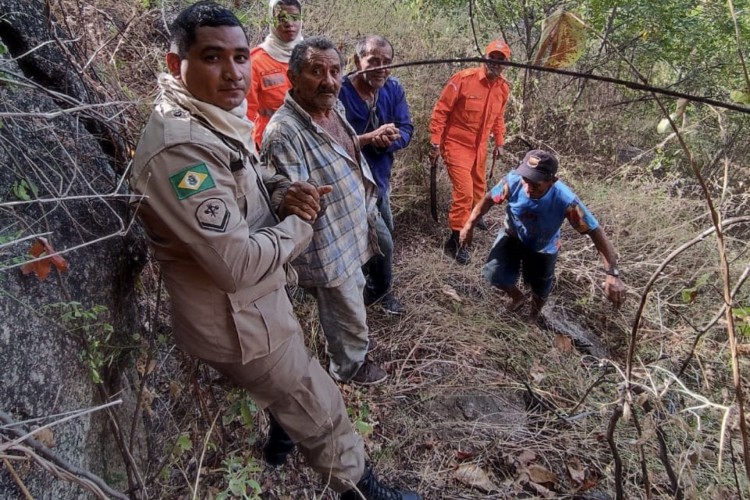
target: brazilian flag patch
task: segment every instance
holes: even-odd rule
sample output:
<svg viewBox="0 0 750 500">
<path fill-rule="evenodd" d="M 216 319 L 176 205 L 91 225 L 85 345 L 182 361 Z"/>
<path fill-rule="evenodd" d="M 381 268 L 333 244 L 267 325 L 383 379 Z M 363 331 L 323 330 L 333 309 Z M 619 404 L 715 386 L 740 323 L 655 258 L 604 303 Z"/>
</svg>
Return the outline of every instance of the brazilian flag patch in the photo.
<svg viewBox="0 0 750 500">
<path fill-rule="evenodd" d="M 169 177 L 170 182 L 179 200 L 183 200 L 193 195 L 214 187 L 215 183 L 205 163 L 201 163 L 186 168 L 175 174 Z"/>
</svg>

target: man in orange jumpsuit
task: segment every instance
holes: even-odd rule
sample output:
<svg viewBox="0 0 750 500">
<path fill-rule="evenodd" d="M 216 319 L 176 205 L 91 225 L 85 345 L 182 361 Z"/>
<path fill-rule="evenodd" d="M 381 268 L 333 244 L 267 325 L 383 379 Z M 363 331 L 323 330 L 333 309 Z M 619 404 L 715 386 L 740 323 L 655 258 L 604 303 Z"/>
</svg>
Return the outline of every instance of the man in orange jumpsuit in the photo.
<svg viewBox="0 0 750 500">
<path fill-rule="evenodd" d="M 247 98 L 247 117 L 255 123 L 254 138 L 256 148 L 260 150 L 264 130 L 274 112 L 283 104 L 285 95 L 291 86 L 287 76 L 289 58 L 293 49 L 302 39 L 301 29 L 302 25 L 301 3 L 297 0 L 270 0 L 269 7 L 272 24 L 270 31 L 264 42 L 252 49 L 250 54 L 252 66 L 251 83 Z"/>
<path fill-rule="evenodd" d="M 453 185 L 451 206 L 449 214 L 450 237 L 445 244 L 445 251 L 461 264 L 468 264 L 470 260 L 468 250 L 459 244 L 459 233 L 468 219 L 474 206 L 483 200 L 486 188 L 485 169 L 488 139 L 491 131 L 494 138 L 493 158 L 497 158 L 502 151 L 505 130 L 504 113 L 510 90 L 509 82 L 502 76 L 503 66 L 488 62 L 479 67 L 462 70 L 451 77 L 442 92 L 433 111 L 430 127 L 431 148 L 430 156 L 433 161 L 441 154 Z M 498 60 L 503 61 L 510 58 L 510 49 L 507 43 L 499 39 L 491 42 L 486 48 L 485 57 L 488 61 Z"/>
</svg>

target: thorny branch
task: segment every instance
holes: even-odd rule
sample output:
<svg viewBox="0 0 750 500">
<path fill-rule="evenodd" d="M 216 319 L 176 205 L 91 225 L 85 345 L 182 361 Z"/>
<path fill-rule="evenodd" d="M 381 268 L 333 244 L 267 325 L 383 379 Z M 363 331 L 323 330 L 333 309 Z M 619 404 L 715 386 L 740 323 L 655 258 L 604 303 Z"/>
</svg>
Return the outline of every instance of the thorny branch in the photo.
<svg viewBox="0 0 750 500">
<path fill-rule="evenodd" d="M 586 73 L 505 60 L 492 62 L 493 64 L 563 75 L 619 85 L 635 90 L 644 91 L 676 98 L 683 98 L 690 101 L 713 105 L 717 107 L 750 114 L 750 107 L 741 106 L 687 93 L 675 91 L 642 83 Z M 388 65 L 370 69 L 355 71 L 353 75 L 386 69 L 393 69 L 405 67 L 440 64 L 470 62 L 487 63 L 487 59 L 478 57 L 468 57 L 466 58 L 444 58 L 413 61 Z"/>
<path fill-rule="evenodd" d="M 101 406 L 72 413 L 58 420 L 42 426 L 30 432 L 24 430 L 21 423 L 16 422 L 6 413 L 0 410 L 0 420 L 3 424 L 2 431 L 17 436 L 13 440 L 0 444 L 0 453 L 6 453 L 10 451 L 20 452 L 33 459 L 46 470 L 65 480 L 76 483 L 93 493 L 99 498 L 116 498 L 122 500 L 128 500 L 127 496 L 113 489 L 97 476 L 66 461 L 58 456 L 48 448 L 34 439 L 33 435 L 43 429 L 51 427 L 102 409 L 107 409 L 114 405 L 122 404 L 122 400 L 116 400 Z"/>
</svg>

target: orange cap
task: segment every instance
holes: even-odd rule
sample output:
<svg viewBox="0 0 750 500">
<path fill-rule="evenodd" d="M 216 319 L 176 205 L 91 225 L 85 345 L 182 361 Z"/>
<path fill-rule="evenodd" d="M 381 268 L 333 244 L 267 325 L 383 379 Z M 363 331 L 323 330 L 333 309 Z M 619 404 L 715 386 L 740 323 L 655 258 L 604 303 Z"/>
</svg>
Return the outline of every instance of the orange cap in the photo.
<svg viewBox="0 0 750 500">
<path fill-rule="evenodd" d="M 485 50 L 485 55 L 488 55 L 493 52 L 501 52 L 509 61 L 511 53 L 509 45 L 504 41 L 500 39 L 497 39 L 490 42 L 487 46 Z"/>
</svg>

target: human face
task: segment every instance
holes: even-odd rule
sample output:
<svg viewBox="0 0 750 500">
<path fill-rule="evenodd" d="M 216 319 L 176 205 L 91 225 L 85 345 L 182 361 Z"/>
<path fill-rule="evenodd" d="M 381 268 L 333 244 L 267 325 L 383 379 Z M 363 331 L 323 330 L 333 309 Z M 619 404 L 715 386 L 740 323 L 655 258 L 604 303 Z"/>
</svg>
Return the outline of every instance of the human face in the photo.
<svg viewBox="0 0 750 500">
<path fill-rule="evenodd" d="M 490 63 L 486 63 L 485 65 L 487 76 L 491 79 L 495 79 L 501 75 L 505 67 L 503 65 L 499 65 Z M 498 51 L 494 51 L 489 54 L 485 57 L 487 60 L 494 61 L 505 61 L 506 59 L 505 55 Z"/>
<path fill-rule="evenodd" d="M 534 199 L 538 199 L 544 196 L 551 186 L 555 183 L 556 179 L 554 177 L 550 180 L 535 182 L 525 177 L 522 177 L 522 182 L 525 192 L 529 198 Z"/>
<path fill-rule="evenodd" d="M 355 62 L 358 70 L 365 70 L 389 65 L 392 63 L 393 53 L 392 48 L 387 44 L 380 46 L 368 41 L 366 53 L 362 58 L 356 57 Z M 374 89 L 382 88 L 385 84 L 390 72 L 387 68 L 362 74 L 365 82 Z"/>
<path fill-rule="evenodd" d="M 327 112 L 335 106 L 341 85 L 341 61 L 338 53 L 334 48 L 321 50 L 310 47 L 305 55 L 305 60 L 299 75 L 294 75 L 291 71 L 287 73 L 293 89 L 293 97 L 298 104 L 311 115 Z"/>
<path fill-rule="evenodd" d="M 296 6 L 292 5 L 279 5 L 274 9 L 275 13 L 273 21 L 273 30 L 277 37 L 284 42 L 290 42 L 296 39 L 300 31 L 302 25 L 302 21 L 300 9 Z"/>
<path fill-rule="evenodd" d="M 196 29 L 196 38 L 183 60 L 175 53 L 167 54 L 167 63 L 172 75 L 181 80 L 194 98 L 229 111 L 242 103 L 249 85 L 250 69 L 249 46 L 244 31 L 239 26 L 225 26 L 213 27 L 203 26 Z"/>
</svg>

